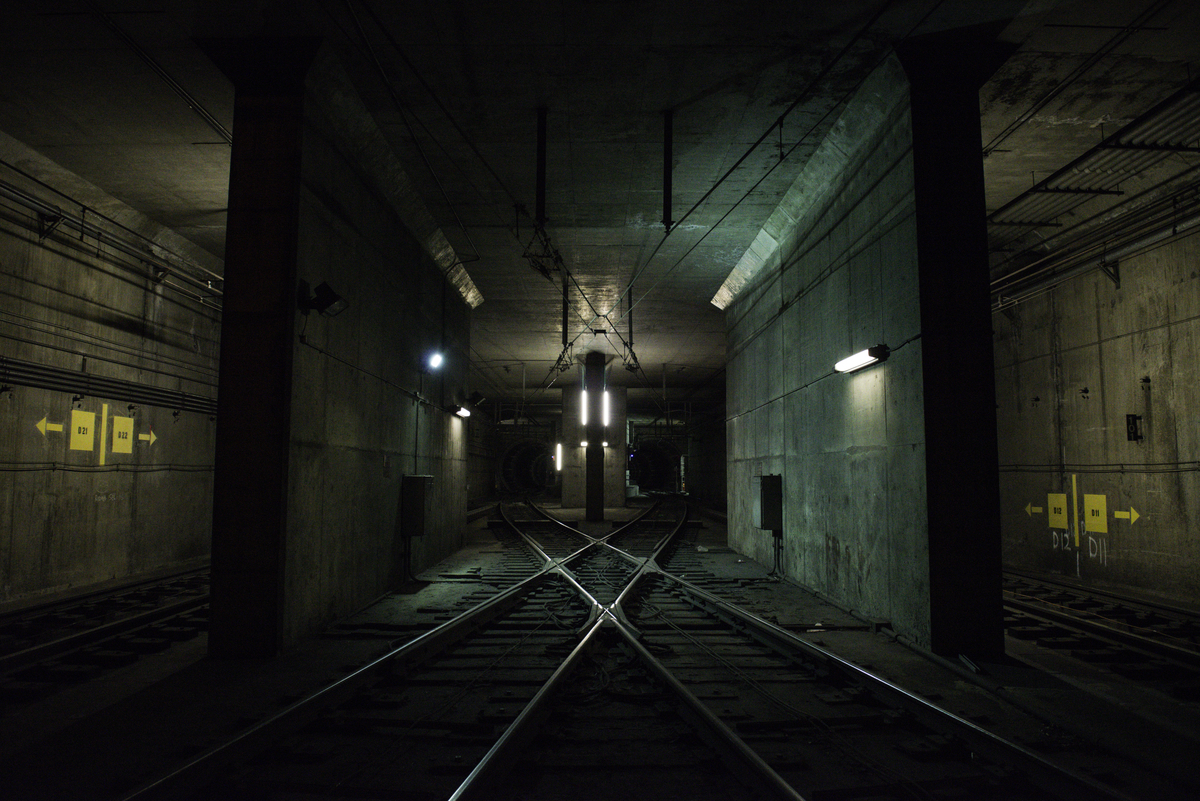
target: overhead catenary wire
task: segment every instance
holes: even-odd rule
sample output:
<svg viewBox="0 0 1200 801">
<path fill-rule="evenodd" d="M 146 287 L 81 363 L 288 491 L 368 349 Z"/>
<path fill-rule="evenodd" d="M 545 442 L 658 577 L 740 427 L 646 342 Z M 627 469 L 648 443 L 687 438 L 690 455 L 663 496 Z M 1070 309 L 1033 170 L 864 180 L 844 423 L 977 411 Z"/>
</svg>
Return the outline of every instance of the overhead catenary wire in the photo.
<svg viewBox="0 0 1200 801">
<path fill-rule="evenodd" d="M 433 100 L 444 116 L 512 203 L 519 215 L 529 216 L 524 204 L 520 203 L 487 159 L 459 124 L 374 10 L 366 0 L 360 0 L 360 4 L 389 43 Z M 410 111 L 406 110 L 393 83 L 370 44 L 353 8 L 353 0 L 345 0 L 345 5 L 353 20 L 368 56 L 402 118 L 416 147 L 438 188 L 473 250 L 478 251 L 441 181 L 416 137 L 409 120 Z M 529 257 L 531 248 L 539 238 L 546 257 L 551 259 L 556 268 L 564 272 L 593 313 L 593 318 L 587 322 L 588 327 L 602 316 L 574 275 L 567 269 L 561 256 L 553 246 L 543 227 L 537 220 L 533 220 L 533 235 L 529 243 L 524 245 L 525 255 Z M 519 230 L 513 227 L 510 231 L 520 243 Z M 582 313 L 576 312 L 580 319 L 585 319 Z M 437 143 L 438 137 L 431 137 Z"/>
</svg>

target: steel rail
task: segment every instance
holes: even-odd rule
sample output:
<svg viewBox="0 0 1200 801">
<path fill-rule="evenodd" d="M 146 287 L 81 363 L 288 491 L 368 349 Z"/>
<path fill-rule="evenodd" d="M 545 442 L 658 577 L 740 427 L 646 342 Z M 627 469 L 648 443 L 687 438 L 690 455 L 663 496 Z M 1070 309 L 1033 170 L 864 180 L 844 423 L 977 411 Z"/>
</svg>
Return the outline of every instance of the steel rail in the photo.
<svg viewBox="0 0 1200 801">
<path fill-rule="evenodd" d="M 590 541 L 576 551 L 564 557 L 556 558 L 550 556 L 540 544 L 518 526 L 509 516 L 501 504 L 500 513 L 503 521 L 517 533 L 525 543 L 534 549 L 543 559 L 547 565 L 556 567 L 564 561 L 579 555 L 590 548 L 595 544 L 592 538 L 582 535 Z M 572 533 L 583 534 L 568 527 Z"/>
<path fill-rule="evenodd" d="M 731 767 L 740 775 L 753 781 L 771 796 L 792 801 L 806 801 L 803 797 L 789 784 L 755 751 L 738 736 L 655 657 L 640 642 L 640 633 L 614 618 L 617 629 L 626 642 L 638 655 L 642 661 L 682 702 L 689 715 L 694 717 L 701 727 L 709 733 L 708 744 L 731 760 Z"/>
<path fill-rule="evenodd" d="M 1039 599 L 1032 601 L 1005 597 L 1004 606 L 1039 621 L 1087 635 L 1103 638 L 1120 647 L 1148 656 L 1168 659 L 1181 666 L 1194 670 L 1200 669 L 1200 651 L 1175 644 L 1163 639 L 1156 639 L 1125 628 L 1116 627 L 1129 625 L 1114 620 L 1115 625 L 1105 622 L 1094 613 L 1087 613 L 1092 617 L 1080 617 L 1072 611 L 1063 611 L 1048 603 Z"/>
<path fill-rule="evenodd" d="M 206 559 L 197 566 L 182 570 L 167 571 L 162 574 L 145 578 L 126 584 L 119 584 L 65 597 L 61 597 L 39 604 L 9 609 L 0 613 L 0 626 L 23 617 L 72 609 L 91 600 L 117 596 L 122 593 L 131 592 L 152 587 L 187 577 L 195 577 L 210 571 L 210 564 Z"/>
<path fill-rule="evenodd" d="M 659 508 L 663 501 L 658 498 L 652 505 L 646 508 L 640 513 L 622 525 L 614 529 L 610 532 L 600 537 L 594 537 L 580 530 L 570 526 L 534 503 L 528 502 L 529 506 L 536 512 L 552 522 L 571 532 L 595 541 L 603 541 L 623 532 Z"/>
<path fill-rule="evenodd" d="M 825 649 L 804 640 L 783 628 L 742 609 L 681 578 L 660 570 L 661 575 L 692 593 L 708 610 L 759 642 L 785 656 L 793 656 L 799 651 L 839 670 L 883 699 L 906 710 L 934 728 L 944 728 L 947 724 L 975 749 L 1001 755 L 1010 760 L 1015 756 L 1025 765 L 1053 784 L 1068 783 L 1063 790 L 1064 797 L 1077 797 L 1073 794 L 1084 788 L 1095 797 L 1120 801 L 1134 801 L 1131 797 L 1088 777 L 1049 760 L 913 693 Z"/>
<path fill-rule="evenodd" d="M 562 685 L 575 669 L 582 656 L 592 645 L 605 620 L 602 616 L 593 622 L 578 644 L 537 692 L 451 796 L 449 801 L 468 801 L 472 799 L 487 799 L 492 797 L 492 792 L 516 762 L 515 755 L 537 735 L 539 726 L 549 714 L 549 699 Z"/>
<path fill-rule="evenodd" d="M 185 599 L 126 617 L 18 651 L 0 656 L 0 673 L 6 673 L 29 665 L 144 626 L 188 612 L 208 604 L 209 593 Z"/>
<path fill-rule="evenodd" d="M 1200 611 L 1171 605 L 1161 602 L 1129 597 L 1101 589 L 1062 581 L 1036 574 L 1012 569 L 1004 569 L 1003 574 L 1054 588 L 1059 588 L 1065 591 L 1106 598 L 1133 608 L 1139 608 L 1162 614 L 1168 614 L 1191 620 L 1200 620 Z"/>
<path fill-rule="evenodd" d="M 654 565 L 654 558 L 682 528 L 687 519 L 686 510 L 669 534 L 658 542 L 652 557 L 637 560 L 640 569 L 630 580 L 617 600 L 604 608 L 564 570 L 563 574 L 593 606 L 593 612 L 602 609 L 599 619 L 594 621 L 574 650 L 540 689 L 451 797 L 450 801 L 466 801 L 489 798 L 490 794 L 516 762 L 515 755 L 536 736 L 538 726 L 548 715 L 549 700 L 570 675 L 601 629 L 607 627 L 614 628 L 642 661 L 679 700 L 696 727 L 707 733 L 706 742 L 725 758 L 735 773 L 757 785 L 771 797 L 799 801 L 805 800 L 751 748 L 697 698 L 639 642 L 640 633 L 625 620 L 619 601 L 646 572 L 658 572 Z M 623 531 L 645 516 L 644 514 L 613 532 Z"/>
<path fill-rule="evenodd" d="M 142 800 L 154 798 L 174 798 L 191 783 L 200 784 L 199 776 L 209 775 L 264 749 L 283 736 L 297 729 L 334 705 L 344 702 L 385 668 L 392 668 L 398 664 L 406 667 L 428 659 L 482 627 L 514 606 L 556 574 L 547 566 L 534 575 L 418 637 L 394 649 L 252 726 L 231 739 L 204 752 L 168 773 L 142 785 L 124 797 L 122 801 Z"/>
</svg>

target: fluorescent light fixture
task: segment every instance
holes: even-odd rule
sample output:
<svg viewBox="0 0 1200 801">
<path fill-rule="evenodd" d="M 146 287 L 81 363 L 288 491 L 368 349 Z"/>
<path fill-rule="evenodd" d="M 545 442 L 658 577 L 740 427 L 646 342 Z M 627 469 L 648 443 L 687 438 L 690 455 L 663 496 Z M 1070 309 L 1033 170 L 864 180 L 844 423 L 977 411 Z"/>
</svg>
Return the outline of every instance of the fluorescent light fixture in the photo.
<svg viewBox="0 0 1200 801">
<path fill-rule="evenodd" d="M 586 427 L 588 423 L 588 394 L 586 390 L 581 390 L 581 425 Z"/>
<path fill-rule="evenodd" d="M 886 345 L 879 345 L 856 353 L 837 362 L 834 366 L 835 372 L 848 373 L 887 359 L 890 353 Z"/>
<path fill-rule="evenodd" d="M 607 448 L 609 445 L 610 444 L 606 441 L 602 442 L 602 447 L 603 447 Z"/>
<path fill-rule="evenodd" d="M 581 441 L 580 446 L 581 447 L 586 448 L 588 447 L 588 443 L 585 439 L 585 441 Z"/>
<path fill-rule="evenodd" d="M 609 402 L 609 394 L 607 390 L 604 390 L 602 397 L 602 423 L 606 428 L 609 424 L 610 419 Z"/>
<path fill-rule="evenodd" d="M 557 442 L 556 447 L 555 458 L 556 468 L 557 472 L 562 470 L 562 444 Z"/>
<path fill-rule="evenodd" d="M 427 363 L 429 368 L 435 370 L 439 368 L 443 363 L 443 355 L 439 352 L 433 352 L 428 358 Z"/>
<path fill-rule="evenodd" d="M 467 418 L 472 414 L 467 408 L 460 406 L 455 406 L 455 414 L 462 418 Z"/>
</svg>

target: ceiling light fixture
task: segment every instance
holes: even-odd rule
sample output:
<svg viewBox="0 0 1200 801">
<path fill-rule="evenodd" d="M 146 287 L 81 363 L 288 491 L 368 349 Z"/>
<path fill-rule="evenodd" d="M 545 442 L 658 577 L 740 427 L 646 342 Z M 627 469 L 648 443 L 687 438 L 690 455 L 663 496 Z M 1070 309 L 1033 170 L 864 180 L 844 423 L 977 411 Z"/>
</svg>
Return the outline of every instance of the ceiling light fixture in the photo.
<svg viewBox="0 0 1200 801">
<path fill-rule="evenodd" d="M 891 352 L 886 345 L 881 344 L 862 351 L 838 361 L 834 366 L 834 370 L 841 373 L 852 372 L 878 362 L 886 361 Z"/>
</svg>

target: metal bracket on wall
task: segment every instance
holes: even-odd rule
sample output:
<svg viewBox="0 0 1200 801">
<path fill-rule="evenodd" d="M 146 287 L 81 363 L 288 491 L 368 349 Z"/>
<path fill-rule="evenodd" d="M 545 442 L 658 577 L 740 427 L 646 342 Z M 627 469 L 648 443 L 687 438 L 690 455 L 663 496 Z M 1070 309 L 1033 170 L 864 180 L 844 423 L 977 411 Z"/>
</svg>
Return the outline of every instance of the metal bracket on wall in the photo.
<svg viewBox="0 0 1200 801">
<path fill-rule="evenodd" d="M 1111 262 L 1104 262 L 1099 265 L 1102 272 L 1111 279 L 1116 289 L 1120 289 L 1120 262 L 1115 260 Z"/>
<path fill-rule="evenodd" d="M 38 229 L 39 243 L 43 243 L 48 236 L 53 233 L 63 220 L 62 214 L 49 214 L 42 212 L 38 212 Z"/>
</svg>

